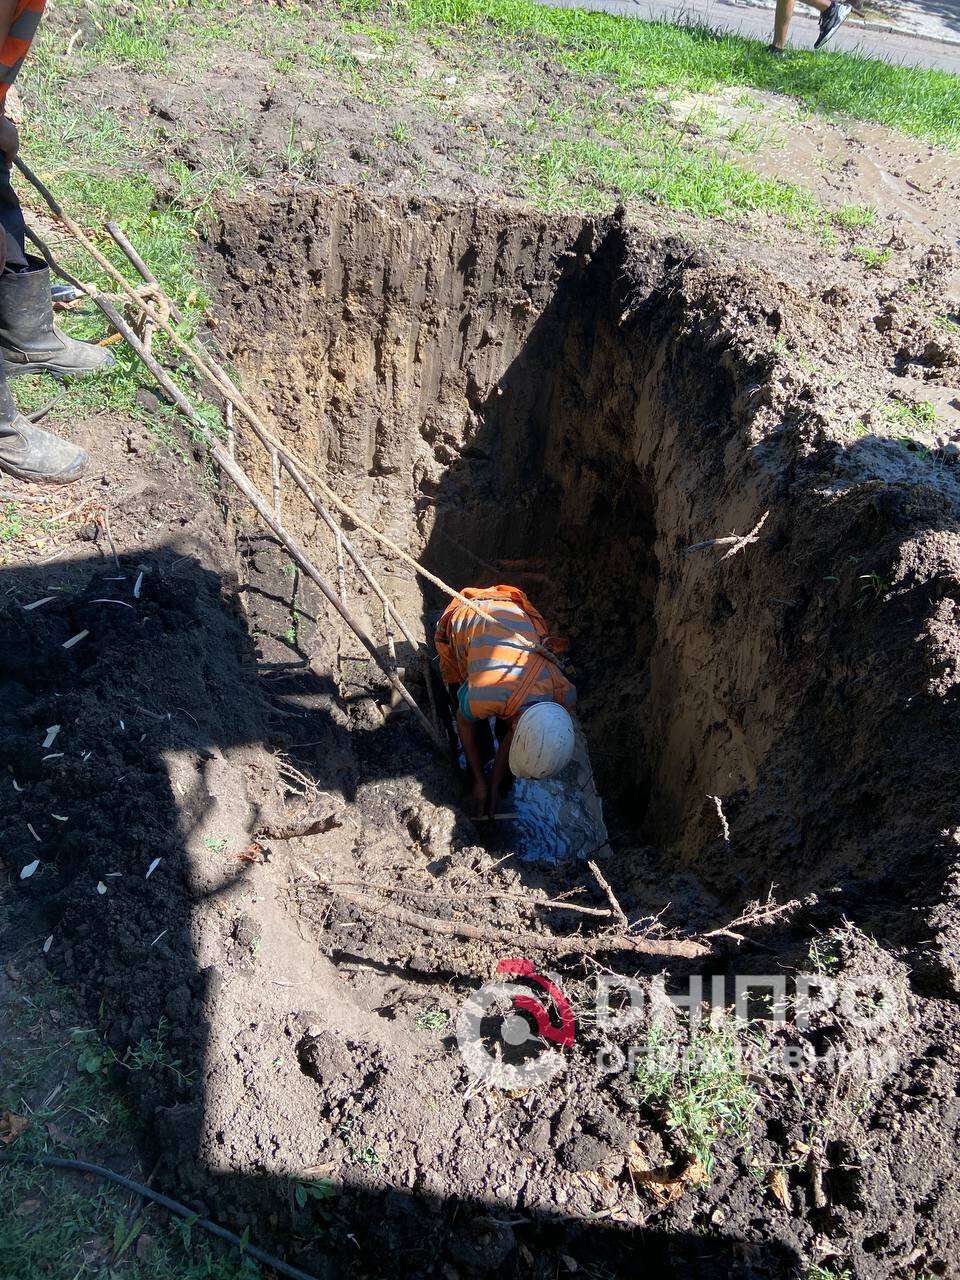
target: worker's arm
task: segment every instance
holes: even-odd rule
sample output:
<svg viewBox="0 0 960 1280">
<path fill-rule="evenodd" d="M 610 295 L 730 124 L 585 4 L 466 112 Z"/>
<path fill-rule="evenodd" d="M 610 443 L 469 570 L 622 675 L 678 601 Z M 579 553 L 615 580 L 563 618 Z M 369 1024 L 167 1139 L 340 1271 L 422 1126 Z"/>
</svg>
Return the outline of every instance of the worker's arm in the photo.
<svg viewBox="0 0 960 1280">
<path fill-rule="evenodd" d="M 457 727 L 471 776 L 471 817 L 482 817 L 486 811 L 488 802 L 488 789 L 484 771 L 484 762 L 477 734 L 477 722 L 469 719 L 463 714 L 462 710 L 457 710 Z"/>
<path fill-rule="evenodd" d="M 510 721 L 509 728 L 499 742 L 489 782 L 488 807 L 488 812 L 491 818 L 496 814 L 501 790 L 509 768 L 509 757 L 510 747 L 516 726 L 518 720 L 514 719 Z"/>
<path fill-rule="evenodd" d="M 0 47 L 9 36 L 16 12 L 20 5 L 21 0 L 0 0 Z"/>
<path fill-rule="evenodd" d="M 0 152 L 6 165 L 11 167 L 19 147 L 19 137 L 17 127 L 6 115 L 4 107 L 6 94 L 16 77 L 38 27 L 46 0 L 0 0 Z"/>
</svg>

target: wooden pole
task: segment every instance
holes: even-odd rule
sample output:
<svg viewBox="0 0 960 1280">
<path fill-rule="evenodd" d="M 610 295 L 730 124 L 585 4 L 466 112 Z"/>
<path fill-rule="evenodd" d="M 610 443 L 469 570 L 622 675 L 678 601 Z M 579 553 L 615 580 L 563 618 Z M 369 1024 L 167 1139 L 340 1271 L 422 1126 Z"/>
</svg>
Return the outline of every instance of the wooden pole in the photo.
<svg viewBox="0 0 960 1280">
<path fill-rule="evenodd" d="M 279 519 L 236 461 L 218 443 L 205 426 L 189 400 L 144 346 L 110 301 L 101 294 L 92 294 L 93 300 L 109 321 L 124 338 L 168 395 L 203 436 L 214 459 L 284 546 L 294 561 L 319 589 L 360 641 L 402 699 L 411 709 L 438 749 L 444 749 L 440 736 L 387 661 L 380 654 L 374 642 L 318 570 L 299 543 L 284 529 Z"/>
</svg>

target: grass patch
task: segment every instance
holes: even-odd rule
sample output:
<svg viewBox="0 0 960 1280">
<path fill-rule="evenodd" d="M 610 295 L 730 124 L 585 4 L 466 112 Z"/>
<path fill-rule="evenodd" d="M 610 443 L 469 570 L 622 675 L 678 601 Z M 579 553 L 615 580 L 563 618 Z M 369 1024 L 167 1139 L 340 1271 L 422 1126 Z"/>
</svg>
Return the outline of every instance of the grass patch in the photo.
<svg viewBox="0 0 960 1280">
<path fill-rule="evenodd" d="M 882 409 L 883 418 L 893 427 L 928 433 L 938 430 L 939 422 L 936 406 L 930 401 L 925 400 L 915 403 L 910 403 L 899 401 L 892 401 L 885 404 Z"/>
<path fill-rule="evenodd" d="M 178 49 L 214 49 L 219 41 L 270 59 L 276 76 L 285 80 L 319 67 L 355 99 L 387 109 L 400 94 L 445 121 L 453 134 L 459 129 L 457 104 L 480 72 L 499 80 L 510 67 L 519 78 L 517 124 L 531 139 L 519 147 L 501 131 L 497 114 L 484 123 L 475 164 L 480 177 L 502 172 L 508 186 L 540 208 L 597 210 L 617 199 L 644 199 L 699 217 L 731 219 L 757 213 L 775 215 L 794 227 L 812 228 L 826 243 L 835 241 L 835 228 L 855 231 L 871 225 L 876 215 L 864 205 L 845 205 L 833 214 L 793 183 L 756 175 L 736 162 L 738 156 L 763 146 L 763 136 L 749 120 L 731 129 L 705 104 L 683 121 L 672 119 L 667 102 L 675 92 L 756 81 L 743 67 L 770 67 L 770 58 L 750 42 L 711 38 L 685 28 L 540 7 L 524 0 L 346 0 L 331 8 L 319 29 L 314 6 L 289 2 L 280 13 L 267 9 L 254 37 L 229 0 L 193 0 L 172 10 L 161 0 L 141 0 L 121 16 L 94 0 L 99 33 L 80 49 L 81 61 L 101 60 L 123 68 L 158 69 Z M 119 156 L 121 168 L 128 164 L 132 144 L 118 135 L 117 114 L 74 112 L 64 127 L 62 63 L 48 51 L 44 68 L 33 71 L 34 83 L 48 82 L 37 117 L 45 123 L 46 144 L 65 180 L 64 196 L 91 209 L 109 195 L 122 211 L 134 194 L 89 191 L 93 175 L 71 169 L 74 154 Z M 165 163 L 176 189 L 164 207 L 182 247 L 221 194 L 234 195 L 248 181 L 240 121 L 237 144 L 215 164 L 208 157 L 198 170 L 173 159 Z M 328 168 L 327 152 L 292 119 L 278 168 L 292 176 L 321 181 Z M 530 80 L 530 55 L 551 60 L 566 83 L 537 95 Z M 428 94 L 414 74 L 416 45 L 428 44 L 440 60 Z M 166 283 L 192 277 L 181 261 L 163 269 L 164 244 L 146 254 Z M 417 131 L 395 117 L 383 123 L 382 143 L 406 144 Z M 358 65 L 344 41 L 357 37 L 373 42 L 382 55 Z M 132 239 L 145 232 L 142 207 L 126 214 Z M 467 155 L 480 141 L 475 128 L 464 139 Z M 137 160 L 150 138 L 140 138 L 133 149 Z"/>
<path fill-rule="evenodd" d="M 528 0 L 397 0 L 388 8 L 417 29 L 493 27 L 508 38 L 523 37 L 540 41 L 555 60 L 578 73 L 607 76 L 622 90 L 670 88 L 698 91 L 727 86 L 746 86 L 789 95 L 812 111 L 876 122 L 936 143 L 953 143 L 960 141 L 960 78 L 941 71 L 896 66 L 846 53 L 817 53 L 792 49 L 784 58 L 770 58 L 763 43 L 737 36 L 718 35 L 704 28 L 643 21 L 569 9 L 546 9 Z M 364 1 L 340 5 L 345 12 L 371 12 L 373 7 Z"/>
<path fill-rule="evenodd" d="M 83 1274 L 135 1280 L 259 1280 L 263 1272 L 253 1261 L 191 1229 L 189 1223 L 176 1221 L 119 1188 L 41 1167 L 4 1163 L 0 1165 L 0 1277 L 9 1280 L 40 1276 L 53 1280 L 73 1280 Z M 4 1078 L 0 1093 L 0 1109 L 28 1118 L 28 1127 L 5 1149 L 11 1154 L 83 1155 L 97 1163 L 98 1144 L 104 1144 L 114 1158 L 136 1138 L 138 1123 L 106 1079 L 105 1067 L 118 1061 L 128 1070 L 169 1069 L 161 1044 L 161 1031 L 129 1051 L 128 1060 L 119 1059 L 82 1020 L 67 995 L 46 978 L 8 1000 L 4 1013 Z M 142 1182 L 142 1172 L 131 1175 Z"/>
<path fill-rule="evenodd" d="M 93 232 L 105 254 L 136 283 L 135 273 L 107 235 L 97 233 L 109 217 L 121 226 L 184 315 L 181 335 L 192 338 L 201 326 L 210 303 L 197 270 L 194 247 L 202 223 L 209 217 L 218 190 L 235 191 L 239 178 L 237 165 L 226 163 L 195 176 L 173 160 L 169 165 L 173 193 L 161 198 L 143 171 L 142 154 L 154 140 L 146 126 L 125 124 L 117 112 L 80 109 L 66 94 L 67 81 L 63 61 L 46 45 L 40 44 L 22 72 L 22 90 L 30 105 L 29 161 L 79 223 Z M 137 398 L 142 387 L 155 388 L 135 356 L 122 344 L 113 345 L 115 368 L 94 378 L 69 380 L 65 389 L 47 377 L 17 379 L 13 386 L 20 408 L 29 413 L 56 398 L 47 422 L 54 423 L 113 409 L 139 419 L 149 425 L 159 445 L 174 447 L 178 415 L 172 408 L 142 409 Z M 70 239 L 56 231 L 48 238 L 57 258 L 69 271 L 112 292 L 115 287 Z M 106 322 L 91 303 L 77 310 L 58 313 L 57 322 L 68 333 L 83 341 L 103 338 Z M 126 47 L 119 39 L 121 17 L 109 20 L 102 35 L 117 59 Z M 158 333 L 154 344 L 160 363 L 169 363 L 169 341 Z M 217 411 L 200 407 L 206 424 L 219 432 L 222 428 Z M 148 21 L 144 39 L 161 40 Z M 174 372 L 175 380 L 189 393 L 191 382 Z M 28 202 L 33 194 L 20 183 L 20 190 Z"/>
<path fill-rule="evenodd" d="M 647 145 L 626 151 L 613 144 L 588 140 L 553 142 L 526 161 L 526 195 L 536 204 L 549 210 L 575 206 L 608 207 L 612 192 L 626 199 L 652 199 L 675 209 L 703 217 L 730 218 L 754 211 L 776 212 L 793 225 L 824 221 L 825 214 L 811 196 L 788 184 L 757 176 L 705 148 L 681 146 L 653 135 L 645 140 Z"/>
<path fill-rule="evenodd" d="M 640 1102 L 659 1110 L 668 1128 L 709 1173 L 712 1168 L 715 1143 L 723 1137 L 746 1143 L 749 1124 L 758 1103 L 757 1093 L 749 1082 L 741 1059 L 742 1045 L 735 1029 L 727 1022 L 701 1023 L 684 1046 L 677 1037 L 667 1038 L 658 1026 L 652 1028 L 635 1070 L 634 1083 Z"/>
</svg>

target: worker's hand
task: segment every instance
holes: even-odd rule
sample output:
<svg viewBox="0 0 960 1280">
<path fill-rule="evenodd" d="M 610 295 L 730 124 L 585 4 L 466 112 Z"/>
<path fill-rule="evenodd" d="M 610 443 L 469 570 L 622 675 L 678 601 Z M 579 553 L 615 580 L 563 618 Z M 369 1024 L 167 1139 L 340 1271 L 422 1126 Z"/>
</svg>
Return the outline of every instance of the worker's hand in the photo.
<svg viewBox="0 0 960 1280">
<path fill-rule="evenodd" d="M 485 778 L 474 779 L 472 787 L 470 809 L 472 818 L 481 818 L 486 815 L 488 803 L 488 788 Z"/>
<path fill-rule="evenodd" d="M 19 149 L 19 136 L 17 127 L 9 117 L 5 115 L 0 117 L 0 154 L 3 158 L 3 162 L 9 169 L 12 165 Z"/>
</svg>

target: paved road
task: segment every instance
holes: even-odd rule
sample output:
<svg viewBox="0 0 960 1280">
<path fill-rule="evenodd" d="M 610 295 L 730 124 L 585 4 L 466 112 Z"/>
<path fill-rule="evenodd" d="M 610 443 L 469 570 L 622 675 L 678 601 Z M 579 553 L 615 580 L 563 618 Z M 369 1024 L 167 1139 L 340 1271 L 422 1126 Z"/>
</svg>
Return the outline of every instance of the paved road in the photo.
<svg viewBox="0 0 960 1280">
<path fill-rule="evenodd" d="M 715 30 L 743 35 L 770 42 L 773 22 L 772 9 L 728 0 L 620 0 L 539 0 L 552 7 L 598 10 L 622 16 L 703 24 Z M 832 47 L 895 63 L 937 68 L 960 75 L 960 43 L 850 21 L 839 30 L 832 43 Z M 795 47 L 812 47 L 818 31 L 818 21 L 813 12 L 798 2 L 788 40 Z M 937 4 L 934 25 L 946 23 L 945 31 L 957 30 L 954 40 L 960 41 L 960 11 L 955 18 L 951 11 L 958 0 Z M 912 14 L 920 12 L 919 7 L 913 7 Z"/>
</svg>

